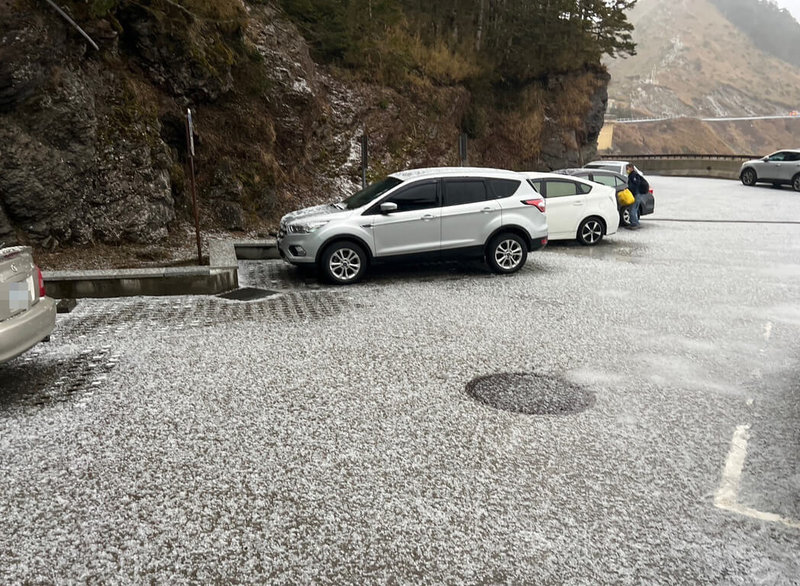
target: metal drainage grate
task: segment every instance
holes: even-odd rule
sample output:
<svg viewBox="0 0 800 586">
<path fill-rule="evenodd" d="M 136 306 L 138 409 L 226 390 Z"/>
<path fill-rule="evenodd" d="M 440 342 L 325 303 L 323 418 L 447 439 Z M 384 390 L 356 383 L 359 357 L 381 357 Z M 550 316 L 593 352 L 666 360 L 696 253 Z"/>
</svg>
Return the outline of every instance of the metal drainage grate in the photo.
<svg viewBox="0 0 800 586">
<path fill-rule="evenodd" d="M 466 392 L 477 400 L 494 408 L 523 414 L 560 415 L 579 413 L 594 405 L 596 398 L 594 393 L 557 377 L 528 373 L 503 373 L 475 378 L 466 385 Z"/>
<path fill-rule="evenodd" d="M 242 301 L 252 301 L 264 299 L 273 295 L 277 294 L 277 292 L 258 288 L 247 287 L 243 288 L 237 289 L 227 293 L 217 295 L 217 297 L 231 300 Z"/>
</svg>

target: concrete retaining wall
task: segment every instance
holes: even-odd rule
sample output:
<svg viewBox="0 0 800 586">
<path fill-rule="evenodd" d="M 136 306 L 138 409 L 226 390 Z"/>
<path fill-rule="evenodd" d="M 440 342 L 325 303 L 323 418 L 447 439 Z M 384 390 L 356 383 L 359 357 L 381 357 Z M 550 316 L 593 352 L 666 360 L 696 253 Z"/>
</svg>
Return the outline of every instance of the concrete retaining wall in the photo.
<svg viewBox="0 0 800 586">
<path fill-rule="evenodd" d="M 712 159 L 705 158 L 655 159 L 641 159 L 629 156 L 630 157 L 620 157 L 621 160 L 632 160 L 640 170 L 646 174 L 693 177 L 704 177 L 734 179 L 739 179 L 739 170 L 743 160 Z"/>
<path fill-rule="evenodd" d="M 87 271 L 60 271 L 44 273 L 45 285 L 48 296 L 58 299 L 63 298 L 101 298 L 131 296 L 197 295 L 215 294 L 238 288 L 238 269 L 234 267 L 222 268 L 200 267 L 143 270 Z"/>
<path fill-rule="evenodd" d="M 44 271 L 45 286 L 48 296 L 56 299 L 75 298 L 102 298 L 130 296 L 207 295 L 214 295 L 238 288 L 238 259 L 252 259 L 279 258 L 274 240 L 242 241 L 211 239 L 208 244 L 209 254 L 209 266 L 197 266 L 170 268 L 136 269 L 126 269 L 102 271 Z"/>
</svg>

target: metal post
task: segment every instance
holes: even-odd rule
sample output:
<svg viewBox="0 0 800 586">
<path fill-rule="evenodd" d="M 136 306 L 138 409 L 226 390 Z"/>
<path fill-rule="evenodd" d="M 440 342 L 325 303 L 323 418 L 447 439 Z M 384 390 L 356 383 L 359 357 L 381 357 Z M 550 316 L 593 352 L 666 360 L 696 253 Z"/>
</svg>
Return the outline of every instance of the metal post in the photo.
<svg viewBox="0 0 800 586">
<path fill-rule="evenodd" d="M 58 6 L 51 0 L 45 0 L 49 5 L 57 11 L 62 18 L 63 18 L 81 34 L 91 45 L 95 50 L 99 51 L 99 47 L 85 31 L 68 15 Z"/>
<path fill-rule="evenodd" d="M 194 135 L 191 109 L 187 109 L 187 122 L 186 126 L 187 138 L 187 149 L 190 172 L 189 176 L 194 218 L 196 237 L 198 260 L 198 265 L 202 265 L 201 241 L 199 223 L 199 217 L 196 194 L 194 160 L 195 152 L 193 134 Z"/>
<path fill-rule="evenodd" d="M 467 133 L 462 133 L 459 137 L 459 143 L 458 147 L 459 149 L 459 156 L 460 166 L 466 166 L 468 162 L 467 151 Z"/>
<path fill-rule="evenodd" d="M 361 154 L 362 178 L 362 189 L 367 187 L 366 176 L 368 164 L 368 137 L 365 132 L 360 138 Z"/>
</svg>

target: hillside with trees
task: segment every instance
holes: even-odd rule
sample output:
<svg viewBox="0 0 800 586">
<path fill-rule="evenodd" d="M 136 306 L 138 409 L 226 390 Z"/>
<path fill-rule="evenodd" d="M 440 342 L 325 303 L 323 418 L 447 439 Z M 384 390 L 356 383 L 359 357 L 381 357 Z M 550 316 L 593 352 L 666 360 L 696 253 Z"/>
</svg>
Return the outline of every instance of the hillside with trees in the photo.
<svg viewBox="0 0 800 586">
<path fill-rule="evenodd" d="M 593 156 L 605 109 L 607 77 L 602 57 L 632 54 L 631 25 L 625 16 L 632 0 L 445 0 L 433 3 L 410 0 L 62 0 L 58 2 L 98 46 L 97 51 L 46 3 L 33 0 L 0 0 L 0 136 L 5 150 L 0 162 L 0 240 L 53 249 L 76 245 L 178 242 L 185 238 L 192 205 L 187 192 L 185 114 L 188 107 L 194 111 L 198 192 L 203 228 L 261 235 L 273 229 L 283 211 L 300 206 L 340 198 L 360 186 L 359 137 L 366 133 L 370 142 L 369 180 L 402 168 L 458 163 L 456 144 L 462 131 L 469 135 L 469 164 L 525 169 L 546 169 L 578 164 Z"/>
</svg>

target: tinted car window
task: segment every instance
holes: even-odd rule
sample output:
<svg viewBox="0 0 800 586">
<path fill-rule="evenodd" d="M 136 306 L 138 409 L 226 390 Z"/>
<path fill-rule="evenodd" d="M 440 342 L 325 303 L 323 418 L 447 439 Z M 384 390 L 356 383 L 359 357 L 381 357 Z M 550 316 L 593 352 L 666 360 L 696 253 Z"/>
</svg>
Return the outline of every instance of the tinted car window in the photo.
<svg viewBox="0 0 800 586">
<path fill-rule="evenodd" d="M 588 193 L 591 191 L 591 186 L 586 184 L 569 181 L 553 180 L 548 180 L 546 183 L 546 197 L 556 197 L 569 196 Z"/>
<path fill-rule="evenodd" d="M 460 205 L 484 201 L 487 199 L 487 193 L 484 181 L 480 180 L 451 180 L 445 180 L 445 185 L 444 206 Z"/>
<path fill-rule="evenodd" d="M 343 203 L 347 209 L 355 209 L 367 204 L 378 197 L 401 183 L 401 180 L 393 177 L 386 177 L 386 178 L 367 187 L 343 200 Z"/>
<path fill-rule="evenodd" d="M 543 194 L 542 184 L 542 180 L 535 180 L 529 179 L 528 182 L 534 189 L 537 193 L 542 194 Z"/>
<path fill-rule="evenodd" d="M 616 177 L 612 176 L 605 175 L 599 174 L 593 174 L 593 180 L 598 183 L 609 186 L 616 187 L 617 183 Z"/>
<path fill-rule="evenodd" d="M 768 160 L 770 161 L 779 162 L 786 160 L 786 155 L 789 153 L 783 152 L 778 152 L 771 155 L 770 155 Z"/>
<path fill-rule="evenodd" d="M 487 182 L 489 186 L 489 197 L 497 199 L 509 197 L 513 195 L 518 189 L 520 185 L 521 181 L 502 179 L 489 179 Z"/>
<path fill-rule="evenodd" d="M 393 202 L 398 204 L 398 212 L 419 210 L 438 207 L 437 186 L 436 182 L 426 182 L 413 185 L 389 197 L 385 202 Z"/>
</svg>

